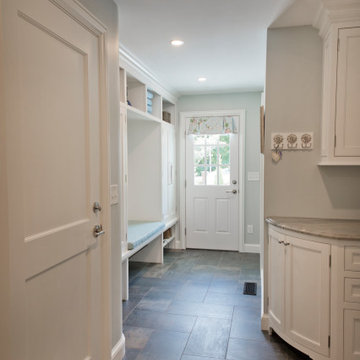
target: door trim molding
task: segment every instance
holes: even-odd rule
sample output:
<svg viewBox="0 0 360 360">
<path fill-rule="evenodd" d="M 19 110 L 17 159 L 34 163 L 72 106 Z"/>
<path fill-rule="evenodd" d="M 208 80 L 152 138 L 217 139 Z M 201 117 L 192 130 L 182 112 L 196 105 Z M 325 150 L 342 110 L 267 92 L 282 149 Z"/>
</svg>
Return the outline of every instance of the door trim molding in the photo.
<svg viewBox="0 0 360 360">
<path fill-rule="evenodd" d="M 179 223 L 180 241 L 177 245 L 177 248 L 186 249 L 186 236 L 185 232 L 186 222 L 186 191 L 185 187 L 186 171 L 186 156 L 185 152 L 186 146 L 186 130 L 185 128 L 186 118 L 198 116 L 202 117 L 211 116 L 223 116 L 238 115 L 240 119 L 239 124 L 239 182 L 240 196 L 238 197 L 239 201 L 239 235 L 238 244 L 239 252 L 245 252 L 245 235 L 244 231 L 245 209 L 245 157 L 245 145 L 246 138 L 245 134 L 246 128 L 246 111 L 243 109 L 234 109 L 232 110 L 197 111 L 184 112 L 180 112 L 179 130 L 178 135 L 179 153 L 179 199 L 180 219 Z"/>
</svg>

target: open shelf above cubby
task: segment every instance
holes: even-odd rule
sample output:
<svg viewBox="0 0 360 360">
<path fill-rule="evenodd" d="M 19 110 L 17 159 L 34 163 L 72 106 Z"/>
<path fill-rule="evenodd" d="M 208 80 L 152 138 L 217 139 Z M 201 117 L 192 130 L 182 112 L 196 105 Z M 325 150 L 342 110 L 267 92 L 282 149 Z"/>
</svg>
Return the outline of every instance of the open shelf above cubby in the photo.
<svg viewBox="0 0 360 360">
<path fill-rule="evenodd" d="M 127 101 L 128 105 L 133 107 L 141 111 L 146 112 L 146 85 L 144 84 L 128 73 L 126 74 L 127 94 Z"/>
<path fill-rule="evenodd" d="M 169 101 L 163 98 L 162 101 L 162 120 L 169 123 L 174 124 L 175 122 L 175 105 Z"/>
<path fill-rule="evenodd" d="M 134 120 L 151 121 L 161 123 L 161 120 L 158 118 L 146 112 L 141 111 L 135 108 L 128 105 L 127 108 L 127 116 L 129 120 Z"/>
</svg>

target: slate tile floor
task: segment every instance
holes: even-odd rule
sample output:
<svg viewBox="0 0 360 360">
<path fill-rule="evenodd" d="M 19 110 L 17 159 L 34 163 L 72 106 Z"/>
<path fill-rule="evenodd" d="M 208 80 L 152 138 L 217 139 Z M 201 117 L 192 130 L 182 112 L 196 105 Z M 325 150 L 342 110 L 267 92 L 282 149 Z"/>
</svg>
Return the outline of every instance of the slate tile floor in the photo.
<svg viewBox="0 0 360 360">
<path fill-rule="evenodd" d="M 260 330 L 260 287 L 259 256 L 255 254 L 243 254 L 232 252 L 197 250 L 176 251 L 166 250 L 163 265 L 136 263 L 130 263 L 130 300 L 123 303 L 124 331 L 126 339 L 126 360 L 276 360 L 310 359 L 284 342 L 276 335 L 270 336 Z M 244 281 L 253 281 L 258 283 L 258 296 L 242 295 Z"/>
</svg>

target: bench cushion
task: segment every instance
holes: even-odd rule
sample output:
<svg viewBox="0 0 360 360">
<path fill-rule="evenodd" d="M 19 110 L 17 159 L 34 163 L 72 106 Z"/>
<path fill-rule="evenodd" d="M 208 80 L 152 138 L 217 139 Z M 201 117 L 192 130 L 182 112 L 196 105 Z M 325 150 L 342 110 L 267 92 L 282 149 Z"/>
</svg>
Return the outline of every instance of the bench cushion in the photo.
<svg viewBox="0 0 360 360">
<path fill-rule="evenodd" d="M 165 229 L 165 224 L 162 222 L 155 222 L 133 221 L 128 221 L 128 250 L 131 250 L 139 246 L 145 242 L 157 233 L 161 233 L 161 230 Z"/>
</svg>

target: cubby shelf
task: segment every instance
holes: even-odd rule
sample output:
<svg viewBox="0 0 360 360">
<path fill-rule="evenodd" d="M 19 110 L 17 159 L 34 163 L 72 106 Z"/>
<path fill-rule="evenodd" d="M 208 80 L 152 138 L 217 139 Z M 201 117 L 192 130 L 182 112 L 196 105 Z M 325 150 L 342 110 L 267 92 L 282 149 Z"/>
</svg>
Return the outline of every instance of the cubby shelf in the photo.
<svg viewBox="0 0 360 360">
<path fill-rule="evenodd" d="M 137 109 L 137 108 L 127 105 L 127 116 L 129 120 L 135 120 L 152 121 L 160 123 L 162 122 L 162 120 L 148 113 Z"/>
</svg>

